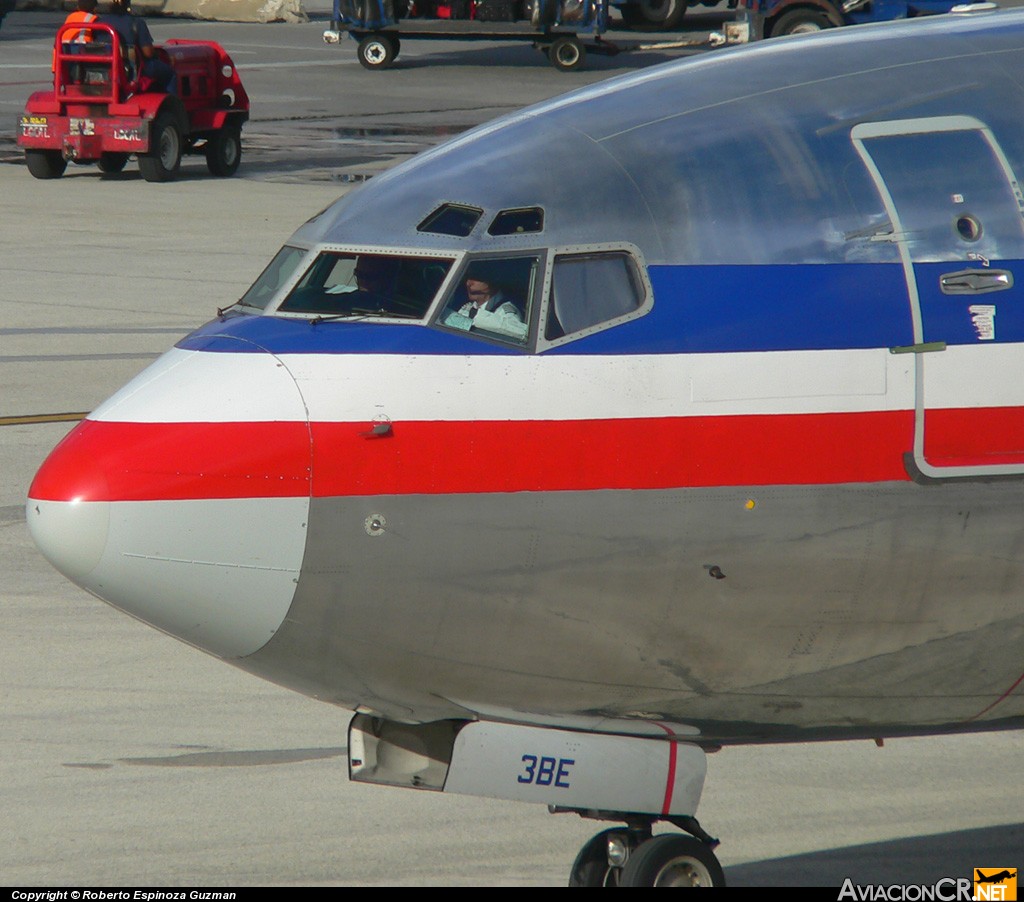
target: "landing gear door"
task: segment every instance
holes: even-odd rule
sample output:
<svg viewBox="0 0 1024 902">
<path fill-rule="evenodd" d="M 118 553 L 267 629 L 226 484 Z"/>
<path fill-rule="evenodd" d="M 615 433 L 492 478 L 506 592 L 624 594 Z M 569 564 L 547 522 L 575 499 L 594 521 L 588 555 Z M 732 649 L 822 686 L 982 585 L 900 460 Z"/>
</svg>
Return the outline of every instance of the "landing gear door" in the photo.
<svg viewBox="0 0 1024 902">
<path fill-rule="evenodd" d="M 1024 194 L 1002 148 L 987 126 L 973 117 L 957 116 L 858 124 L 850 135 L 886 206 L 905 275 L 914 328 L 914 346 L 891 349 L 916 355 L 916 408 L 913 465 L 924 476 L 938 478 L 1024 474 L 1024 381 L 1019 377 L 1024 328 Z"/>
</svg>

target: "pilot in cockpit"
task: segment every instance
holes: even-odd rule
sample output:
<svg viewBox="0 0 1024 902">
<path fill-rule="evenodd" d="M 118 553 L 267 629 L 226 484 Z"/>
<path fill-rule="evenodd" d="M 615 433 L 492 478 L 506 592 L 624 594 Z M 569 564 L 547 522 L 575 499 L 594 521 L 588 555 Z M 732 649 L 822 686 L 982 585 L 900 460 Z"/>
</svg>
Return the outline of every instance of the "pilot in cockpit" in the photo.
<svg viewBox="0 0 1024 902">
<path fill-rule="evenodd" d="M 486 273 L 471 268 L 464 283 L 466 300 L 458 309 L 453 306 L 446 311 L 442 319 L 444 325 L 467 330 L 478 330 L 509 336 L 520 341 L 524 341 L 529 331 L 517 305 L 506 297 Z"/>
<path fill-rule="evenodd" d="M 395 260 L 379 256 L 361 255 L 358 259 L 354 269 L 354 275 L 359 306 L 385 308 L 393 292 L 398 266 Z"/>
<path fill-rule="evenodd" d="M 356 260 L 352 275 L 354 281 L 344 282 L 325 290 L 328 295 L 346 295 L 351 310 L 376 311 L 384 311 L 388 309 L 394 292 L 398 269 L 398 260 L 384 256 L 362 254 Z"/>
</svg>

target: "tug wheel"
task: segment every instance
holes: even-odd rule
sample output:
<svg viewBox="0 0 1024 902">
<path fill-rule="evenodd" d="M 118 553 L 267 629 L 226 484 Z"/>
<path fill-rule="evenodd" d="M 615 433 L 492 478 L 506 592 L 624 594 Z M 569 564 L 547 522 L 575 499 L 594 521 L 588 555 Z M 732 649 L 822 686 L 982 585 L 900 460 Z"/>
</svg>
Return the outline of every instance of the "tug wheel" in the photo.
<svg viewBox="0 0 1024 902">
<path fill-rule="evenodd" d="M 32 150 L 26 149 L 25 154 L 26 164 L 32 176 L 38 179 L 51 179 L 60 178 L 66 170 L 67 162 L 58 150 Z"/>
<path fill-rule="evenodd" d="M 226 125 L 221 129 L 214 133 L 209 139 L 206 146 L 206 158 L 208 169 L 213 175 L 221 177 L 229 177 L 235 174 L 239 166 L 242 154 L 240 128 L 236 125 Z"/>
<path fill-rule="evenodd" d="M 107 152 L 102 153 L 97 165 L 101 172 L 105 174 L 115 174 L 121 172 L 125 167 L 128 161 L 130 154 L 121 152 Z"/>
<path fill-rule="evenodd" d="M 179 170 L 182 152 L 182 137 L 176 118 L 169 112 L 161 112 L 155 119 L 151 128 L 150 152 L 138 155 L 139 167 L 144 179 L 151 182 L 165 182 L 174 178 Z"/>
</svg>

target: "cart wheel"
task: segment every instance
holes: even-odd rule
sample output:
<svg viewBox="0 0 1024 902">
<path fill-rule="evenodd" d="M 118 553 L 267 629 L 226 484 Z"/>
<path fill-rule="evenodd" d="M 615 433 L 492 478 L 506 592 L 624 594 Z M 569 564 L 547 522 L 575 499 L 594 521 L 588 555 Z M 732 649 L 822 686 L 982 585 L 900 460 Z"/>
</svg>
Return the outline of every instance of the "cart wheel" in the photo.
<svg viewBox="0 0 1024 902">
<path fill-rule="evenodd" d="M 206 158 L 208 169 L 213 175 L 221 177 L 229 177 L 235 174 L 239 166 L 242 152 L 240 130 L 238 124 L 226 124 L 223 128 L 213 134 L 208 141 L 206 147 Z"/>
<path fill-rule="evenodd" d="M 556 69 L 564 72 L 573 71 L 582 67 L 585 59 L 585 48 L 574 35 L 557 37 L 551 45 L 548 51 L 549 60 Z"/>
<path fill-rule="evenodd" d="M 393 61 L 398 52 L 394 41 L 388 34 L 374 33 L 367 36 L 360 40 L 357 52 L 360 63 L 367 69 L 374 70 L 387 68 Z"/>
<path fill-rule="evenodd" d="M 150 153 L 137 155 L 140 171 L 146 181 L 155 182 L 165 182 L 174 178 L 180 166 L 182 150 L 182 138 L 176 118 L 168 111 L 158 114 L 151 127 L 150 138 Z"/>
<path fill-rule="evenodd" d="M 128 153 L 114 152 L 106 152 L 101 154 L 98 164 L 98 168 L 105 174 L 113 174 L 120 173 L 125 167 L 128 161 L 130 155 Z"/>
<path fill-rule="evenodd" d="M 25 152 L 26 164 L 32 176 L 38 179 L 48 179 L 61 178 L 68 164 L 59 151 L 49 150 L 27 150 Z"/>
<path fill-rule="evenodd" d="M 625 25 L 635 30 L 648 31 L 666 31 L 674 29 L 680 25 L 688 6 L 686 0 L 638 0 L 634 3 L 629 3 L 619 8 Z"/>
<path fill-rule="evenodd" d="M 799 8 L 781 15 L 772 25 L 768 36 L 776 37 L 794 34 L 804 34 L 817 32 L 833 27 L 828 18 L 822 13 L 816 10 Z"/>
</svg>

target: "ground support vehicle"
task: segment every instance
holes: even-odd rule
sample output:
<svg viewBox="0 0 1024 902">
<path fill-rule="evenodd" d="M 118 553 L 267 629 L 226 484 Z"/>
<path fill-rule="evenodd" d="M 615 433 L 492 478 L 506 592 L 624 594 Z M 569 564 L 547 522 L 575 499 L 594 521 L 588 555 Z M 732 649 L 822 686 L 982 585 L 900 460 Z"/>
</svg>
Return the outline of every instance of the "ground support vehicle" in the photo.
<svg viewBox="0 0 1024 902">
<path fill-rule="evenodd" d="M 966 3 L 956 0 L 744 0 L 740 15 L 746 14 L 750 24 L 750 38 L 754 39 L 820 31 L 827 28 L 947 13 L 960 5 L 978 7 L 994 7 L 989 3 Z"/>
<path fill-rule="evenodd" d="M 532 0 L 523 6 L 522 12 L 530 17 L 528 21 L 489 22 L 478 19 L 441 19 L 434 17 L 403 19 L 397 14 L 392 0 L 335 0 L 335 10 L 331 28 L 322 34 L 326 43 L 340 43 L 345 35 L 357 41 L 359 62 L 369 70 L 387 69 L 398 56 L 403 40 L 490 41 L 531 42 L 534 48 L 543 51 L 553 66 L 560 71 L 573 71 L 583 66 L 587 53 L 613 56 L 620 53 L 737 43 L 746 40 L 745 35 L 735 38 L 730 28 L 723 35 L 713 34 L 708 38 L 651 43 L 612 41 L 602 38 L 608 22 L 608 0 Z M 465 7 L 471 14 L 476 7 L 466 2 Z M 584 32 L 594 36 L 588 39 L 580 37 Z"/>
<path fill-rule="evenodd" d="M 249 114 L 249 100 L 232 60 L 220 45 L 212 41 L 170 40 L 155 50 L 173 69 L 177 79 L 176 95 L 155 90 L 151 80 L 139 72 L 132 60 L 141 58 L 138 48 L 125 48 L 116 31 L 107 25 L 75 23 L 58 28 L 53 58 L 54 72 L 53 90 L 33 93 L 19 122 L 17 142 L 24 150 L 30 174 L 39 179 L 60 178 L 69 162 L 83 164 L 96 163 L 105 174 L 121 171 L 132 154 L 137 157 L 141 173 L 147 181 L 168 181 L 176 175 L 183 153 L 205 153 L 208 169 L 216 176 L 230 176 L 237 170 L 241 156 L 241 129 Z M 73 44 L 71 33 L 85 30 L 91 33 L 92 41 Z"/>
<path fill-rule="evenodd" d="M 447 15 L 441 17 L 429 15 L 403 19 L 395 0 L 335 0 L 332 28 L 324 33 L 324 41 L 337 44 L 345 33 L 358 42 L 358 57 L 361 64 L 371 70 L 388 68 L 399 55 L 403 39 L 429 40 L 498 41 L 529 42 L 544 53 L 555 68 L 564 71 L 576 70 L 584 64 L 587 52 L 611 55 L 618 53 L 621 48 L 600 38 L 608 24 L 608 0 L 535 0 L 527 5 L 513 0 L 506 5 L 507 15 L 500 21 L 488 21 L 476 16 L 483 3 L 467 2 L 455 8 L 456 19 L 451 18 L 455 5 L 440 7 Z M 582 39 L 583 34 L 594 35 L 592 39 Z"/>
<path fill-rule="evenodd" d="M 718 0 L 613 0 L 612 6 L 617 7 L 625 25 L 638 30 L 651 31 L 670 31 L 680 26 L 688 8 L 699 6 L 714 7 L 718 5 Z M 731 10 L 737 6 L 737 0 L 729 0 L 728 6 Z"/>
</svg>

